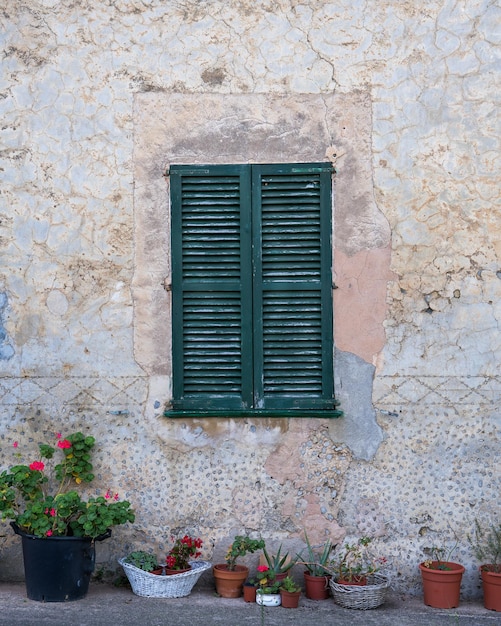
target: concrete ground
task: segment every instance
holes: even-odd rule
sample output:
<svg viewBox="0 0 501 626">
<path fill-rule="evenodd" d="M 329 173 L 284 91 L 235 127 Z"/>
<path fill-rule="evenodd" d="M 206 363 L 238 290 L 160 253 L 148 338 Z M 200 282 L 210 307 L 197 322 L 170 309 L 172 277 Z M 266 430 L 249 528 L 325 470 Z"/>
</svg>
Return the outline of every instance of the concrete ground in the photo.
<svg viewBox="0 0 501 626">
<path fill-rule="evenodd" d="M 487 611 L 480 602 L 462 602 L 457 609 L 443 610 L 435 609 L 425 606 L 420 598 L 401 597 L 390 591 L 384 606 L 368 611 L 344 609 L 335 604 L 332 599 L 321 601 L 312 601 L 301 597 L 299 609 L 264 608 L 262 614 L 260 605 L 246 603 L 241 599 L 224 599 L 217 597 L 208 589 L 195 590 L 186 598 L 172 599 L 144 598 L 134 595 L 128 587 L 117 587 L 92 581 L 86 598 L 69 603 L 44 603 L 27 600 L 24 583 L 0 583 L 0 624 L 7 626 L 107 626 L 111 625 L 172 626 L 222 625 L 227 626 L 281 626 L 285 625 L 318 626 L 501 626 L 501 613 Z"/>
</svg>

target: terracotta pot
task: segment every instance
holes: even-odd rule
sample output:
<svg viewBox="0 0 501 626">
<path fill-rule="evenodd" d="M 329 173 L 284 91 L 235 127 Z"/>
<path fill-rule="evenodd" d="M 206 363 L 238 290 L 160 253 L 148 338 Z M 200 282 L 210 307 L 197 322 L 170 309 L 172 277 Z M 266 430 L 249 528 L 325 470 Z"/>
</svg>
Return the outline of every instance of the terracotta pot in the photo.
<svg viewBox="0 0 501 626">
<path fill-rule="evenodd" d="M 248 575 L 249 570 L 247 566 L 240 565 L 236 565 L 234 571 L 229 571 L 226 564 L 218 564 L 213 566 L 213 573 L 215 581 L 217 593 L 224 598 L 239 598 L 242 594 L 242 587 Z"/>
<path fill-rule="evenodd" d="M 283 589 L 280 591 L 282 602 L 282 607 L 287 608 L 298 608 L 299 600 L 302 591 L 294 592 L 289 592 Z"/>
<path fill-rule="evenodd" d="M 483 585 L 484 605 L 486 609 L 492 610 L 500 612 L 501 610 L 501 573 L 497 573 L 489 571 L 485 571 L 480 568 L 481 576 Z"/>
<path fill-rule="evenodd" d="M 350 580 L 342 579 L 338 579 L 336 582 L 339 584 L 347 586 L 366 586 L 367 584 L 367 577 L 365 576 L 353 576 Z"/>
<path fill-rule="evenodd" d="M 283 580 L 288 576 L 289 572 L 281 572 L 283 573 L 278 573 L 275 575 L 275 579 L 278 581 L 282 581 Z"/>
<path fill-rule="evenodd" d="M 305 588 L 305 593 L 307 598 L 314 600 L 321 600 L 328 599 L 329 595 L 329 581 L 331 577 L 330 575 L 322 576 L 312 576 L 306 571 L 304 572 Z"/>
<path fill-rule="evenodd" d="M 244 601 L 247 602 L 256 602 L 256 587 L 250 583 L 247 583 L 243 585 L 243 593 Z"/>
<path fill-rule="evenodd" d="M 151 573 L 156 575 L 165 576 L 169 576 L 184 573 L 192 570 L 191 566 L 187 568 L 175 570 L 176 569 L 170 569 L 162 566 L 150 572 Z"/>
<path fill-rule="evenodd" d="M 439 564 L 435 560 L 430 568 L 425 567 L 423 563 L 419 564 L 423 583 L 424 599 L 424 603 L 435 608 L 441 608 L 445 609 L 458 607 L 460 600 L 460 589 L 462 576 L 465 569 L 462 565 L 452 562 L 443 562 L 443 565 L 450 568 L 446 570 L 432 569 Z"/>
</svg>

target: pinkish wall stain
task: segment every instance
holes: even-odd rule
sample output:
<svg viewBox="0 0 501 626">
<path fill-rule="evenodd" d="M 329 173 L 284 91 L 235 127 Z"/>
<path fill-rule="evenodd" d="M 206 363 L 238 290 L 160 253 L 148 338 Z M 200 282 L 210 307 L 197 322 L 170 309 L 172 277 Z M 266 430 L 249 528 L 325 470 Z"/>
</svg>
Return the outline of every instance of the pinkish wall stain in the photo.
<svg viewBox="0 0 501 626">
<path fill-rule="evenodd" d="M 337 349 L 355 354 L 370 364 L 374 364 L 378 354 L 385 345 L 385 332 L 383 324 L 387 313 L 387 283 L 395 277 L 390 269 L 391 251 L 389 246 L 384 248 L 366 249 L 349 256 L 339 250 L 335 250 L 334 263 L 335 284 L 338 288 L 334 291 L 335 343 Z"/>
</svg>

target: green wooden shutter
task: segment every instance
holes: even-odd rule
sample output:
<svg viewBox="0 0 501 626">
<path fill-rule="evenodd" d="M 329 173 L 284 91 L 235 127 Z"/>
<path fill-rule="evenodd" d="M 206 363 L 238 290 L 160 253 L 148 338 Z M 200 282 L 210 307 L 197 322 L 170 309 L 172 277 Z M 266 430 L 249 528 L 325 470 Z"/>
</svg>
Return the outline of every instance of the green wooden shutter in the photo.
<svg viewBox="0 0 501 626">
<path fill-rule="evenodd" d="M 334 409 L 332 353 L 333 342 L 332 325 L 331 227 L 331 166 L 327 164 L 253 166 L 252 188 L 253 196 L 253 227 L 255 272 L 254 289 L 254 356 L 255 406 L 261 409 Z"/>
<path fill-rule="evenodd" d="M 316 414 L 331 417 L 340 416 L 333 394 L 333 358 L 331 248 L 331 164 L 311 164 L 216 166 L 170 166 L 171 192 L 173 396 L 172 407 L 166 414 L 174 417 L 189 413 L 195 415 L 263 415 Z"/>
<path fill-rule="evenodd" d="M 170 173 L 172 208 L 172 221 L 173 361 L 173 410 L 214 409 L 243 410 L 250 407 L 252 402 L 251 308 L 249 299 L 251 291 L 250 225 L 250 173 L 247 166 L 171 166 Z"/>
</svg>

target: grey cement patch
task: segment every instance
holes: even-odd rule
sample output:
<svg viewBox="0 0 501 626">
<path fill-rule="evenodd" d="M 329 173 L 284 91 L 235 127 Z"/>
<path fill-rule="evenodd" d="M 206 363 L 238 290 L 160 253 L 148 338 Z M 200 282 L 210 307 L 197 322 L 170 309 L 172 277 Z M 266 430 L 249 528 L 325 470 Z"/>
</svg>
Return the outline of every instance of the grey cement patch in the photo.
<svg viewBox="0 0 501 626">
<path fill-rule="evenodd" d="M 372 402 L 372 392 L 374 373 L 374 367 L 355 355 L 347 352 L 337 351 L 335 359 L 336 396 L 340 401 L 345 416 L 341 419 L 332 421 L 329 426 L 330 433 L 333 439 L 345 443 L 351 450 L 355 458 L 367 461 L 372 459 L 384 438 L 383 431 L 376 421 L 376 414 Z"/>
</svg>

